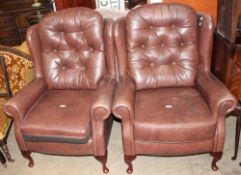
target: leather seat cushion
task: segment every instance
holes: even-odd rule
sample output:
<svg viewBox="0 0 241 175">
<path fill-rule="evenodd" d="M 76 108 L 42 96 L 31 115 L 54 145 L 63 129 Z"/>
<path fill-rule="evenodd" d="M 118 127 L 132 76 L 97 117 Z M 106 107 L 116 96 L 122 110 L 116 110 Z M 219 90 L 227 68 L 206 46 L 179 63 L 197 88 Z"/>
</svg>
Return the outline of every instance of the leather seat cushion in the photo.
<svg viewBox="0 0 241 175">
<path fill-rule="evenodd" d="M 21 130 L 23 134 L 26 141 L 44 141 L 67 142 L 75 142 L 79 143 L 83 142 L 87 142 L 90 135 L 90 107 L 93 99 L 94 91 L 90 90 L 50 90 L 41 98 L 42 99 L 33 106 L 35 106 L 32 110 L 27 116 L 21 125 Z"/>
<path fill-rule="evenodd" d="M 134 125 L 134 133 L 136 140 L 143 141 L 172 142 L 192 142 L 204 140 L 208 139 L 213 138 L 216 130 L 216 120 L 212 116 L 208 107 L 196 89 L 192 87 L 185 87 L 181 88 L 163 88 L 148 90 L 143 90 L 137 91 L 136 98 L 135 114 Z"/>
</svg>

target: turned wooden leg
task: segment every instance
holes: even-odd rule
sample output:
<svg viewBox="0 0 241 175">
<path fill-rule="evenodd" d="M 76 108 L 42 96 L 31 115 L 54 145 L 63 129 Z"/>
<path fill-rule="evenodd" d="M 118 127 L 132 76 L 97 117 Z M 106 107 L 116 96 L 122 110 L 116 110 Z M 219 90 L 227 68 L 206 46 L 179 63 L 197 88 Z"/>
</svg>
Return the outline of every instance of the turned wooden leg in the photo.
<svg viewBox="0 0 241 175">
<path fill-rule="evenodd" d="M 6 162 L 6 160 L 4 156 L 0 150 L 0 161 L 5 168 L 7 167 Z"/>
<path fill-rule="evenodd" d="M 238 152 L 239 142 L 240 135 L 241 125 L 241 116 L 237 116 L 236 125 L 235 141 L 235 142 L 234 157 L 233 155 L 232 160 L 236 160 Z"/>
<path fill-rule="evenodd" d="M 132 161 L 136 159 L 136 156 L 132 156 L 126 155 L 124 157 L 125 162 L 128 166 L 127 171 L 128 174 L 131 174 L 133 171 Z"/>
<path fill-rule="evenodd" d="M 1 148 L 6 157 L 6 159 L 10 162 L 14 162 L 14 158 L 13 160 L 12 158 L 9 151 L 7 144 L 3 144 Z"/>
<path fill-rule="evenodd" d="M 34 166 L 34 162 L 31 156 L 30 157 L 31 152 L 29 151 L 21 151 L 22 154 L 24 158 L 28 159 L 29 160 L 29 164 L 28 165 L 30 168 Z"/>
<path fill-rule="evenodd" d="M 217 161 L 218 161 L 222 158 L 223 152 L 213 152 L 209 154 L 213 157 L 212 165 L 211 168 L 212 166 L 213 171 L 217 171 L 218 170 L 218 166 L 216 165 Z"/>
<path fill-rule="evenodd" d="M 101 162 L 103 170 L 103 173 L 108 173 L 109 171 L 108 167 L 106 166 L 108 154 L 108 152 L 106 149 L 106 154 L 103 156 L 95 156 L 96 159 Z"/>
</svg>

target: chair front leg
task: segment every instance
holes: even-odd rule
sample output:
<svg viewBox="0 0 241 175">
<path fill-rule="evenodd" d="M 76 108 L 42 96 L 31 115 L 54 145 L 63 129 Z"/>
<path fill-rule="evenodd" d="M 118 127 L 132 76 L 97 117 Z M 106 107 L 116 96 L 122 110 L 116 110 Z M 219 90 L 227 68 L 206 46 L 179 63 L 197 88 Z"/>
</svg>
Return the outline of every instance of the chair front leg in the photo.
<svg viewBox="0 0 241 175">
<path fill-rule="evenodd" d="M 103 156 L 95 156 L 96 159 L 101 162 L 103 170 L 103 173 L 108 173 L 109 171 L 108 167 L 106 166 L 108 154 L 108 152 L 106 149 L 106 154 Z"/>
</svg>

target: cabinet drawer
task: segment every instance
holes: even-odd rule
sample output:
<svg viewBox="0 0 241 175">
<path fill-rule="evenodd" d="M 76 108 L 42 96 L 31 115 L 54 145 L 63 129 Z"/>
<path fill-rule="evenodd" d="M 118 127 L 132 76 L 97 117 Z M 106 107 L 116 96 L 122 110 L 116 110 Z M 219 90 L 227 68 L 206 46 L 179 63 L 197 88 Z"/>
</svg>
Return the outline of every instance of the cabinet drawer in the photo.
<svg viewBox="0 0 241 175">
<path fill-rule="evenodd" d="M 21 43 L 20 39 L 17 37 L 15 38 L 10 38 L 2 39 L 0 40 L 0 44 L 8 46 L 11 46 L 20 45 Z"/>
<path fill-rule="evenodd" d="M 17 37 L 18 36 L 18 32 L 16 28 L 12 28 L 8 29 L 0 30 L 0 39 L 2 39 L 12 37 Z"/>
<path fill-rule="evenodd" d="M 0 19 L 0 26 L 1 28 L 14 27 L 15 26 L 15 22 L 13 16 L 1 16 Z"/>
</svg>

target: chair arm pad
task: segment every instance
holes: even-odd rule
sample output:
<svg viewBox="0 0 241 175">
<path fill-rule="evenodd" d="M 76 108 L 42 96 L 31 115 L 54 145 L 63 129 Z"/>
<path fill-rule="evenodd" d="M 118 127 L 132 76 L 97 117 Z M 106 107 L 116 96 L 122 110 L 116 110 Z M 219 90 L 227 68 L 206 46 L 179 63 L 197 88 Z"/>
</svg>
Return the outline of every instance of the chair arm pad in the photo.
<svg viewBox="0 0 241 175">
<path fill-rule="evenodd" d="M 124 76 L 120 76 L 118 85 L 117 86 L 114 99 L 112 110 L 116 117 L 123 119 L 124 117 L 128 117 L 127 115 L 132 118 L 134 118 L 135 98 L 135 85 L 132 79 L 128 76 L 122 77 Z"/>
<path fill-rule="evenodd" d="M 15 119 L 16 120 L 23 120 L 31 108 L 43 94 L 47 87 L 43 79 L 35 79 L 26 86 L 20 91 L 17 93 L 9 100 L 7 102 L 4 106 L 4 112 L 9 116 Z"/>
<path fill-rule="evenodd" d="M 237 100 L 236 99 L 229 91 L 224 84 L 219 81 L 211 72 L 207 71 L 203 71 L 198 73 L 196 81 L 196 86 L 199 92 L 206 102 L 211 111 L 216 117 L 220 116 L 224 116 L 235 108 L 237 104 Z"/>
<path fill-rule="evenodd" d="M 116 81 L 115 77 L 111 76 L 105 76 L 107 77 L 103 78 L 98 87 L 96 91 L 94 102 L 92 106 L 92 111 L 91 109 L 92 116 L 97 117 L 101 117 L 102 120 L 104 120 L 108 118 L 111 112 L 111 108 L 113 100 L 114 93 L 116 85 Z"/>
</svg>

